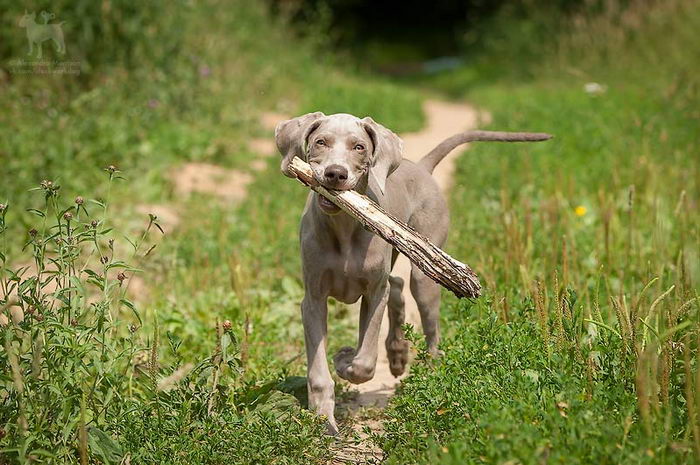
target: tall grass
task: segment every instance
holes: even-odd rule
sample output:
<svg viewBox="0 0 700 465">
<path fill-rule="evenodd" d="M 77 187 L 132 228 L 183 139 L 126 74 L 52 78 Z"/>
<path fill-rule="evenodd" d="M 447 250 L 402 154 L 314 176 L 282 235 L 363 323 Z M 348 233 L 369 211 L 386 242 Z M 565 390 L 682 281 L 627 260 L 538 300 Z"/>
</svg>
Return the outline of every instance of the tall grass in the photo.
<svg viewBox="0 0 700 465">
<path fill-rule="evenodd" d="M 698 105 L 695 50 L 687 44 L 700 19 L 700 5 L 691 1 L 622 6 L 614 1 L 599 14 L 581 13 L 567 20 L 555 43 L 530 43 L 528 47 L 542 47 L 541 60 L 519 64 L 530 73 L 527 80 L 473 81 L 473 71 L 460 71 L 434 80 L 493 111 L 493 129 L 544 130 L 556 135 L 551 143 L 528 146 L 475 146 L 459 159 L 452 197 L 453 230 L 452 249 L 478 270 L 487 288 L 487 297 L 475 305 L 453 303 L 444 325 L 452 335 L 446 342 L 447 359 L 434 375 L 420 366 L 394 404 L 384 445 L 394 464 L 419 454 L 418 463 L 508 462 L 627 463 L 694 463 L 698 455 L 697 370 L 699 320 L 700 232 L 697 114 L 691 109 Z M 434 409 L 412 414 L 417 398 L 428 397 Z M 596 80 L 603 89 L 586 92 L 585 83 Z M 428 439 L 411 439 L 423 432 Z"/>
<path fill-rule="evenodd" d="M 180 350 L 184 335 L 162 330 L 158 313 L 146 316 L 126 295 L 127 284 L 139 270 L 120 257 L 127 256 L 133 264 L 143 264 L 150 257 L 162 232 L 154 216 L 144 218 L 144 231 L 124 247 L 118 243 L 119 234 L 111 227 L 109 201 L 78 197 L 70 206 L 61 201 L 59 185 L 45 180 L 36 192 L 45 199 L 44 208 L 35 210 L 37 225 L 28 232 L 27 255 L 32 261 L 15 269 L 8 264 L 14 252 L 3 249 L 0 255 L 0 330 L 4 349 L 0 354 L 0 364 L 7 368 L 0 376 L 0 458 L 20 463 L 122 463 L 127 462 L 190 463 L 253 462 L 278 457 L 278 463 L 314 463 L 326 454 L 320 421 L 311 414 L 300 411 L 297 402 L 275 378 L 262 385 L 243 380 L 243 349 L 232 322 L 225 320 L 198 337 L 216 341 L 209 357 L 196 358 Z M 0 208 L 0 241 L 9 232 L 5 216 L 12 205 Z M 120 175 L 112 166 L 106 169 L 110 183 Z"/>
</svg>

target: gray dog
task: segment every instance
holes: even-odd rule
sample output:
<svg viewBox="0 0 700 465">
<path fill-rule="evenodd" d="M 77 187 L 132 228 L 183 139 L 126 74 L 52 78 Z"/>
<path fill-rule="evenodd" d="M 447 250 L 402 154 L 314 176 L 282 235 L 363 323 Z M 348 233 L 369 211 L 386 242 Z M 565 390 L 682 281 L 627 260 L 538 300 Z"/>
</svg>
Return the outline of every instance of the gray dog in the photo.
<svg viewBox="0 0 700 465">
<path fill-rule="evenodd" d="M 311 191 L 302 216 L 300 233 L 305 295 L 301 305 L 308 365 L 308 395 L 310 408 L 327 417 L 329 433 L 338 432 L 334 414 L 334 382 L 329 371 L 326 355 L 327 315 L 327 300 L 329 296 L 345 303 L 354 303 L 362 296 L 357 348 L 344 347 L 333 357 L 337 375 L 357 385 L 373 378 L 378 354 L 378 340 L 384 309 L 388 307 L 390 328 L 385 342 L 392 375 L 399 376 L 405 371 L 409 347 L 402 330 L 405 321 L 402 279 L 389 275 L 399 254 L 387 242 L 366 230 L 356 221 L 323 196 Z M 441 248 L 447 238 L 449 223 L 449 213 L 446 202 L 431 174 L 436 165 L 457 145 L 473 140 L 517 141 L 522 134 L 475 131 L 456 135 L 447 139 L 417 163 L 402 158 L 402 140 L 394 133 L 368 117 L 361 119 L 348 114 L 325 115 L 317 111 L 278 124 L 275 133 L 277 146 L 283 158 L 281 168 L 283 173 L 292 178 L 287 166 L 295 155 L 310 163 L 316 183 L 333 190 L 355 190 L 371 198 L 390 214 L 409 225 Z M 416 266 L 411 266 L 410 289 L 418 307 L 429 354 L 438 355 L 440 288 Z"/>
</svg>

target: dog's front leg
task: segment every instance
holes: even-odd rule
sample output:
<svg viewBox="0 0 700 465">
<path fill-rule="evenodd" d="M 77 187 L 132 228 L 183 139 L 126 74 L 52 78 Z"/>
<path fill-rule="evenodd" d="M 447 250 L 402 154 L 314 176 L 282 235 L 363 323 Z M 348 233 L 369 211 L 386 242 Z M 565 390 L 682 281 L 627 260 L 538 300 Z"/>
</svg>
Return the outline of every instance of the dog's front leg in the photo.
<svg viewBox="0 0 700 465">
<path fill-rule="evenodd" d="M 350 347 L 343 347 L 334 357 L 334 362 L 337 374 L 341 377 L 353 383 L 358 384 L 368 381 L 373 378 L 376 366 L 378 351 L 378 342 L 381 324 L 389 295 L 388 281 L 384 280 L 378 286 L 366 295 L 362 297 L 358 346 L 357 350 Z"/>
<path fill-rule="evenodd" d="M 307 388 L 309 404 L 309 408 L 326 417 L 328 422 L 328 433 L 337 434 L 338 430 L 334 415 L 335 400 L 334 395 L 334 383 L 329 370 L 326 355 L 327 329 L 327 299 L 311 297 L 307 293 L 302 302 L 302 317 L 304 329 L 307 358 Z"/>
</svg>

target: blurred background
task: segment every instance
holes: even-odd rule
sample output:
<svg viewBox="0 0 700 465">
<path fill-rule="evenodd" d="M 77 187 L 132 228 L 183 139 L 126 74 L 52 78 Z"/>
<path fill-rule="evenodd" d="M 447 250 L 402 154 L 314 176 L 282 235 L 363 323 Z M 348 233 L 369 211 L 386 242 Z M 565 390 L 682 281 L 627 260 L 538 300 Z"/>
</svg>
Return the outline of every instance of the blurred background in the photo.
<svg viewBox="0 0 700 465">
<path fill-rule="evenodd" d="M 2 272 L 32 262 L 30 230 L 39 228 L 48 190 L 43 180 L 60 187 L 60 214 L 82 196 L 91 215 L 109 203 L 109 237 L 138 239 L 157 248 L 125 253 L 140 271 L 128 275 L 126 292 L 135 312 L 109 299 L 120 326 L 114 333 L 144 349 L 161 344 L 159 376 L 167 376 L 222 349 L 218 323 L 229 319 L 239 368 L 213 380 L 201 375 L 204 392 L 221 392 L 221 411 L 234 416 L 256 403 L 262 386 L 304 374 L 303 339 L 298 314 L 302 286 L 296 228 L 307 191 L 281 175 L 272 132 L 279 120 L 313 111 L 369 116 L 398 133 L 412 133 L 426 126 L 425 101 L 465 101 L 480 110 L 482 129 L 552 132 L 554 141 L 532 145 L 478 145 L 458 159 L 450 196 L 453 228 L 447 250 L 476 269 L 488 291 L 476 304 L 444 296 L 443 322 L 448 343 L 465 349 L 489 321 L 533 332 L 521 340 L 542 343 L 536 351 L 523 341 L 522 370 L 537 370 L 538 399 L 493 405 L 476 428 L 453 404 L 472 394 L 445 389 L 425 371 L 412 387 L 434 402 L 425 419 L 409 397 L 400 397 L 382 446 L 396 463 L 480 460 L 503 462 L 518 457 L 536 462 L 551 454 L 573 454 L 583 462 L 690 461 L 700 450 L 698 417 L 690 408 L 695 387 L 698 306 L 695 302 L 700 264 L 700 40 L 700 3 L 695 0 L 469 0 L 463 1 L 261 0 L 76 0 L 28 1 L 0 0 L 0 203 L 8 206 L 2 212 Z M 203 435 L 190 442 L 178 440 L 178 431 L 193 418 L 249 454 L 281 454 L 277 463 L 320 463 L 329 456 L 314 419 L 269 418 L 274 428 L 229 418 L 225 428 L 205 414 L 213 408 L 208 396 L 198 405 L 187 385 L 165 400 L 156 396 L 132 410 L 110 400 L 120 384 L 96 409 L 95 422 L 145 463 L 178 452 L 194 463 L 216 449 L 221 437 Z M 356 318 L 346 306 L 333 302 L 329 325 L 335 333 L 328 353 L 354 342 Z M 74 457 L 76 435 L 54 431 L 37 412 L 35 445 Z M 170 408 L 167 421 L 156 426 L 127 412 Z M 82 394 L 67 388 L 62 397 L 73 402 L 57 425 L 76 420 Z M 564 436 L 562 394 L 589 404 L 569 413 Z M 489 389 L 513 400 L 509 378 L 493 378 Z M 14 424 L 17 415 L 9 396 L 0 410 L 0 424 Z M 113 373 L 128 372 L 136 363 L 130 358 Z M 513 340 L 503 336 L 491 345 L 507 348 Z M 510 352 L 504 349 L 500 366 L 511 366 Z M 523 413 L 522 405 L 541 405 L 542 411 Z M 469 348 L 479 361 L 487 345 Z M 414 425 L 415 435 L 402 435 L 402 424 Z M 152 214 L 158 224 L 141 236 Z M 313 455 L 295 456 L 312 445 Z M 655 299 L 673 286 L 660 305 Z M 117 269 L 105 275 L 116 281 Z"/>
</svg>

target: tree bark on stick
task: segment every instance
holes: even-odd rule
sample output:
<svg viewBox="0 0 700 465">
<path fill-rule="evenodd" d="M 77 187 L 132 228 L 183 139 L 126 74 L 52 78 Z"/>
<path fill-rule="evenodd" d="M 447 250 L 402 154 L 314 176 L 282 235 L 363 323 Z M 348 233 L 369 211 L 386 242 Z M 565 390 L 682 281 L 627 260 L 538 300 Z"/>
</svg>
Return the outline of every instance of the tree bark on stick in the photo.
<svg viewBox="0 0 700 465">
<path fill-rule="evenodd" d="M 365 228 L 381 237 L 403 254 L 433 280 L 459 297 L 477 298 L 481 293 L 481 287 L 478 277 L 469 266 L 453 258 L 405 223 L 391 216 L 372 200 L 354 190 L 342 191 L 334 191 L 315 184 L 310 166 L 298 157 L 294 157 L 289 166 L 289 171 L 294 174 L 299 181 L 325 197 L 362 224 Z"/>
</svg>

